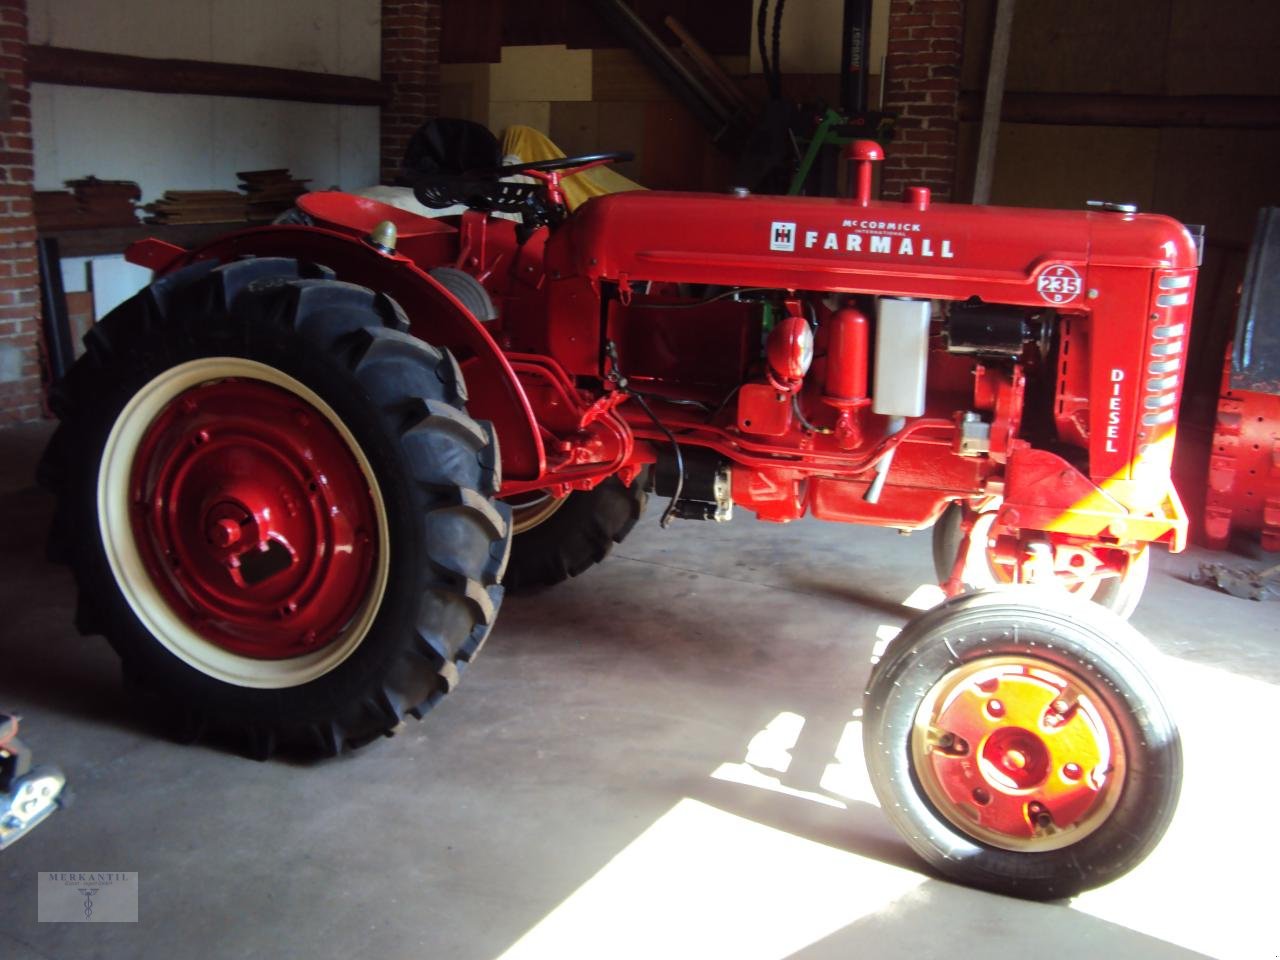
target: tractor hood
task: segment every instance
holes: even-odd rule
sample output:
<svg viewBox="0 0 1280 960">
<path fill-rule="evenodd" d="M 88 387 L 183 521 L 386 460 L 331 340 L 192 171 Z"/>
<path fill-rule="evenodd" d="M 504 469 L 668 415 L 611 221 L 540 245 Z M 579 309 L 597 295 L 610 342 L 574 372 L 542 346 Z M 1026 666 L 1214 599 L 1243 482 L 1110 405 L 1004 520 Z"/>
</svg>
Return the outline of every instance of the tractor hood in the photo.
<svg viewBox="0 0 1280 960">
<path fill-rule="evenodd" d="M 1160 215 L 1064 211 L 947 204 L 871 201 L 865 206 L 848 199 L 635 191 L 598 198 L 586 203 L 547 247 L 552 272 L 608 280 L 685 282 L 967 299 L 970 295 L 1012 303 L 1067 305 L 1081 298 L 1088 268 L 1104 265 L 1151 269 L 1195 268 L 1198 254 L 1189 232 L 1175 220 Z"/>
</svg>

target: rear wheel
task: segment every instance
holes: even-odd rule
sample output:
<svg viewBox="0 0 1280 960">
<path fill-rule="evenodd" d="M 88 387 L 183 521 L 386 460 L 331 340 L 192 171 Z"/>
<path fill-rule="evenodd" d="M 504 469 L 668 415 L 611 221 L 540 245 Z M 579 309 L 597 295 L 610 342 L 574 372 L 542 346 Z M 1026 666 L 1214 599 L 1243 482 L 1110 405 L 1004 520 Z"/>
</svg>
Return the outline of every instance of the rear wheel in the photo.
<svg viewBox="0 0 1280 960">
<path fill-rule="evenodd" d="M 266 757 L 279 741 L 308 742 L 327 754 L 393 729 L 406 714 L 419 716 L 457 682 L 459 671 L 478 652 L 496 616 L 510 537 L 507 507 L 492 501 L 500 481 L 496 442 L 490 427 L 466 417 L 460 373 L 451 357 L 407 335 L 400 308 L 382 296 L 285 259 L 197 265 L 163 279 L 104 319 L 87 338 L 87 352 L 55 394 L 61 423 L 42 464 L 42 478 L 60 497 L 50 546 L 74 569 L 80 590 L 77 619 L 81 632 L 105 634 L 122 658 L 126 678 L 151 711 L 185 739 L 210 728 L 237 736 L 248 753 Z"/>
<path fill-rule="evenodd" d="M 1016 587 L 966 595 L 951 600 L 910 623 L 890 645 L 868 684 L 864 712 L 864 746 L 871 778 L 883 809 L 911 846 L 939 872 L 960 882 L 1012 895 L 1041 899 L 1064 897 L 1113 880 L 1142 861 L 1163 836 L 1177 804 L 1182 766 L 1179 735 L 1142 663 L 1147 644 L 1127 623 L 1099 607 L 1040 588 Z"/>
<path fill-rule="evenodd" d="M 518 591 L 550 586 L 579 575 L 604 559 L 616 543 L 621 543 L 639 520 L 647 501 L 643 475 L 628 486 L 616 477 L 610 477 L 591 490 L 574 492 L 563 498 L 556 498 L 544 492 L 536 492 L 511 499 L 514 533 L 510 560 L 504 583 L 509 590 Z"/>
<path fill-rule="evenodd" d="M 1055 584 L 1065 592 L 1093 602 L 1127 619 L 1135 610 L 1145 589 L 1150 569 L 1150 548 L 1145 546 L 1133 555 L 1121 549 L 1098 549 L 1074 543 L 1067 537 L 1045 534 L 1052 558 Z M 963 524 L 968 520 L 973 526 L 960 577 L 967 589 L 980 589 L 1016 583 L 1016 544 L 997 537 L 994 528 L 1000 501 L 996 501 L 977 511 L 960 503 L 952 503 L 934 525 L 932 543 L 935 572 L 941 584 L 950 578 L 953 566 L 964 545 Z"/>
</svg>

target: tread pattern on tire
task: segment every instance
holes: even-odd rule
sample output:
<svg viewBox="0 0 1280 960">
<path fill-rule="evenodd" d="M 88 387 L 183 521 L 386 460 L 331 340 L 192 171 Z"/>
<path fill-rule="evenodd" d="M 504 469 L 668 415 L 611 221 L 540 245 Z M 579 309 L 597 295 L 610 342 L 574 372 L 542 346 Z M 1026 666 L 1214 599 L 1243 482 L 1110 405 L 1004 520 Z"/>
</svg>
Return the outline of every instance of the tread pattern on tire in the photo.
<svg viewBox="0 0 1280 960">
<path fill-rule="evenodd" d="M 612 476 L 591 490 L 571 493 L 566 503 L 542 523 L 513 538 L 511 561 L 503 584 L 513 593 L 548 587 L 577 576 L 604 560 L 615 545 L 621 543 L 634 528 L 645 508 L 648 496 L 641 476 L 628 486 Z"/>
<path fill-rule="evenodd" d="M 1175 812 L 1181 780 L 1182 752 L 1176 725 L 1163 708 L 1147 665 L 1155 656 L 1145 638 L 1115 614 L 1099 606 L 1042 587 L 1014 586 L 967 594 L 952 599 L 913 620 L 888 647 L 868 683 L 864 707 L 864 754 L 881 807 L 911 847 L 938 871 L 960 882 L 1005 894 L 1035 899 L 1067 897 L 1118 877 L 1143 860 L 1163 836 Z M 1130 777 L 1108 822 L 1075 845 L 1044 853 L 1021 854 L 998 850 L 958 833 L 926 799 L 911 767 L 906 730 L 924 693 L 951 667 L 975 657 L 1006 654 L 1014 649 L 1061 664 L 1088 677 L 1117 714 L 1128 757 Z M 1035 639 L 1018 641 L 1016 625 L 1011 640 L 1000 621 L 1018 620 Z"/>
<path fill-rule="evenodd" d="M 53 393 L 52 404 L 61 421 L 40 465 L 39 481 L 59 496 L 50 538 L 50 557 L 73 567 L 80 587 L 76 623 L 82 633 L 105 634 L 120 655 L 127 682 L 181 739 L 193 739 L 212 729 L 238 736 L 250 755 L 265 759 L 281 741 L 305 743 L 327 755 L 392 732 L 405 715 L 420 717 L 457 683 L 460 673 L 484 645 L 503 597 L 502 577 L 510 550 L 510 509 L 494 498 L 501 481 L 496 436 L 491 425 L 465 416 L 465 387 L 454 357 L 408 335 L 405 314 L 393 300 L 366 288 L 336 281 L 328 269 L 283 258 L 256 258 L 226 263 L 201 262 L 164 277 L 104 318 L 86 338 L 87 352 Z M 360 428 L 347 421 L 378 474 L 380 485 L 395 484 L 407 517 L 391 518 L 392 570 L 382 608 L 360 648 L 328 674 L 300 687 L 264 692 L 231 687 L 182 664 L 146 633 L 115 585 L 98 536 L 91 494 L 96 485 L 97 457 L 121 405 L 158 371 L 201 355 L 281 355 L 302 345 L 314 356 L 305 361 L 328 370 L 353 396 L 324 396 L 332 407 L 357 412 Z M 403 615 L 398 628 L 387 608 L 395 583 Z M 412 571 L 397 565 L 397 551 L 423 561 Z M 378 650 L 362 655 L 376 633 Z"/>
</svg>

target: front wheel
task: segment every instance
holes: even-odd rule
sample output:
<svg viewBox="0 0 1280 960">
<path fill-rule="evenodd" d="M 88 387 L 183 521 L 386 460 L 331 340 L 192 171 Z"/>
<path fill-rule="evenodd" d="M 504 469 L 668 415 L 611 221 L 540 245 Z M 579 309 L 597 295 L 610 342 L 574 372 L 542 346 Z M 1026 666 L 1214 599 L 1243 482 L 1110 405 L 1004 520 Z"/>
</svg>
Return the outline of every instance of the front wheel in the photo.
<svg viewBox="0 0 1280 960">
<path fill-rule="evenodd" d="M 950 504 L 933 527 L 932 547 L 935 572 L 940 584 L 945 584 L 950 577 L 957 559 L 961 558 L 961 582 L 966 589 L 975 590 L 1016 583 L 1019 543 L 1012 538 L 999 536 L 995 526 L 1000 504 L 998 497 L 977 511 L 959 502 Z M 1118 548 L 1095 548 L 1077 543 L 1055 534 L 1044 534 L 1052 560 L 1054 585 L 1063 592 L 1088 600 L 1127 619 L 1134 613 L 1144 591 L 1150 574 L 1150 547 L 1144 546 L 1133 554 Z M 971 524 L 971 533 L 965 550 L 964 525 Z"/>
<path fill-rule="evenodd" d="M 912 847 L 937 871 L 958 882 L 1011 895 L 1037 899 L 1066 897 L 1113 880 L 1139 864 L 1160 841 L 1175 811 L 1183 763 L 1178 732 L 1141 662 L 1147 644 L 1131 626 L 1101 608 L 1039 588 L 1016 586 L 954 598 L 910 623 L 890 645 L 872 675 L 864 704 L 864 750 L 880 806 Z"/>
<path fill-rule="evenodd" d="M 327 754 L 392 730 L 406 714 L 418 716 L 451 689 L 488 634 L 502 598 L 500 582 L 510 542 L 508 510 L 492 499 L 500 482 L 496 441 L 490 427 L 465 415 L 462 377 L 452 357 L 409 336 L 397 304 L 363 287 L 334 281 L 326 270 L 283 259 L 245 259 L 221 266 L 205 262 L 164 278 L 107 316 L 86 338 L 87 352 L 57 390 L 58 428 L 42 464 L 42 478 L 60 497 L 50 546 L 74 570 L 80 591 L 77 622 L 82 632 L 104 634 L 122 658 L 125 677 L 143 706 L 185 740 L 211 729 L 233 738 L 252 756 L 266 757 L 279 742 L 305 742 Z"/>
</svg>

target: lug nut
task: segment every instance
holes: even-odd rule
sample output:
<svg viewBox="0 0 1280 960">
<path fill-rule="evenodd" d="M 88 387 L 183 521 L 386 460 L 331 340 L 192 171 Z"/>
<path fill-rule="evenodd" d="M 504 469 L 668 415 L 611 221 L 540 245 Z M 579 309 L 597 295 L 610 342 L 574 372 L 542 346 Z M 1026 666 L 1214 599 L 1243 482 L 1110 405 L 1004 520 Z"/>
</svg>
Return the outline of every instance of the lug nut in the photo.
<svg viewBox="0 0 1280 960">
<path fill-rule="evenodd" d="M 1064 778 L 1072 781 L 1079 780 L 1082 774 L 1080 766 L 1072 762 L 1066 764 L 1061 771 Z"/>
<path fill-rule="evenodd" d="M 990 716 L 997 718 L 1004 716 L 1005 712 L 1005 707 L 1001 700 L 993 699 L 988 702 L 986 709 Z"/>
<path fill-rule="evenodd" d="M 973 800 L 979 805 L 984 806 L 990 803 L 991 798 L 989 792 L 983 788 L 979 787 L 972 791 Z"/>
</svg>

